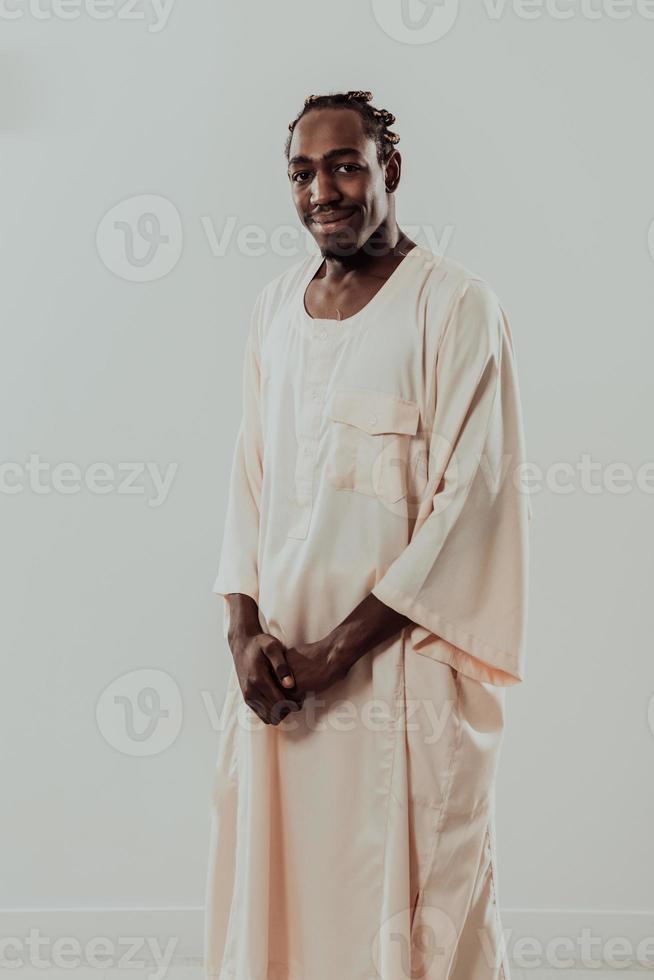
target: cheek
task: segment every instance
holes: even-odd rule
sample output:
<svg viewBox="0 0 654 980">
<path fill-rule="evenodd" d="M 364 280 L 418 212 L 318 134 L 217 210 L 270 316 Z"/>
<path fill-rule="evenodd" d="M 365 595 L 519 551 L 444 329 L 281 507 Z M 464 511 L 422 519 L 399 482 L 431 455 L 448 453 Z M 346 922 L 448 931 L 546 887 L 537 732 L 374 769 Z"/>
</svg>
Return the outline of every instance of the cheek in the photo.
<svg viewBox="0 0 654 980">
<path fill-rule="evenodd" d="M 382 220 L 386 217 L 388 210 L 388 196 L 386 192 L 383 176 L 380 176 L 374 183 L 369 185 L 366 189 L 367 206 L 369 213 L 377 219 Z"/>
<path fill-rule="evenodd" d="M 368 213 L 371 221 L 376 227 L 388 216 L 388 205 L 386 196 L 371 195 L 368 202 Z"/>
<path fill-rule="evenodd" d="M 293 203 L 299 215 L 303 216 L 309 208 L 308 205 L 308 192 L 304 189 L 299 189 L 292 185 L 291 188 L 291 194 Z"/>
</svg>

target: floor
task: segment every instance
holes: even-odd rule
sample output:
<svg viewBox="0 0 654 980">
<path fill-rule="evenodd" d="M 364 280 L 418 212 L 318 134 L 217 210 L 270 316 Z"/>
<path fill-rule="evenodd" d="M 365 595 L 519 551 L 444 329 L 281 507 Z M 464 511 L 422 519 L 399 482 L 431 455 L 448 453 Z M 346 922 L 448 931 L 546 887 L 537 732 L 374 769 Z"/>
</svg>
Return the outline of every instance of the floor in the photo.
<svg viewBox="0 0 654 980">
<path fill-rule="evenodd" d="M 156 968 L 99 970 L 95 969 L 79 969 L 49 970 L 26 968 L 0 970 L 0 977 L 15 980 L 203 980 L 202 970 L 198 965 L 170 966 L 163 976 L 157 973 Z M 511 980 L 591 980 L 615 980 L 619 976 L 626 980 L 647 980 L 654 977 L 654 971 L 644 969 L 636 971 L 615 970 L 611 971 L 597 970 L 519 969 L 514 967 L 511 972 Z"/>
</svg>

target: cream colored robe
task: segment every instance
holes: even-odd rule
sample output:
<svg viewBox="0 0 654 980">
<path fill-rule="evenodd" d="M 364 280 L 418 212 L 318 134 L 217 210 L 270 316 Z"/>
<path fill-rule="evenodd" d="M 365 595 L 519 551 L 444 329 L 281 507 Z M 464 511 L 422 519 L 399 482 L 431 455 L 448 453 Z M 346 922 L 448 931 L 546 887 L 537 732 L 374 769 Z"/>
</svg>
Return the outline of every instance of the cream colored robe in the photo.
<svg viewBox="0 0 654 980">
<path fill-rule="evenodd" d="M 288 645 L 318 640 L 335 627 L 370 591 L 413 622 L 360 658 L 345 679 L 311 699 L 277 726 L 266 725 L 244 704 L 231 659 L 213 790 L 205 926 L 205 976 L 225 980 L 405 980 L 412 976 L 482 980 L 508 976 L 498 908 L 494 827 L 494 779 L 504 724 L 504 688 L 524 679 L 530 505 L 520 480 L 524 443 L 515 355 L 506 315 L 489 284 L 459 264 L 417 245 L 360 312 L 341 321 L 310 318 L 303 294 L 323 259 L 318 253 L 299 261 L 263 289 L 256 300 L 247 337 L 243 374 L 243 411 L 232 464 L 227 513 L 214 593 L 247 593 L 258 602 L 262 629 Z M 224 634 L 230 613 L 224 599 Z"/>
</svg>

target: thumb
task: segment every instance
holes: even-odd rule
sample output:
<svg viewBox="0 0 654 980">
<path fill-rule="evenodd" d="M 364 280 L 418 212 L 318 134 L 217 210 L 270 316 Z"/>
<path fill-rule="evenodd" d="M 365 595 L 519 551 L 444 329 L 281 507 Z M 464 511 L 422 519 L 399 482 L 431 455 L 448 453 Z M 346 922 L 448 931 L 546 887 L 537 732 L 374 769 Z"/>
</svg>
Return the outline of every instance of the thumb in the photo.
<svg viewBox="0 0 654 980">
<path fill-rule="evenodd" d="M 285 655 L 285 649 L 279 640 L 270 636 L 263 646 L 264 652 L 272 666 L 278 681 L 286 688 L 290 688 L 294 686 L 295 680 Z"/>
</svg>

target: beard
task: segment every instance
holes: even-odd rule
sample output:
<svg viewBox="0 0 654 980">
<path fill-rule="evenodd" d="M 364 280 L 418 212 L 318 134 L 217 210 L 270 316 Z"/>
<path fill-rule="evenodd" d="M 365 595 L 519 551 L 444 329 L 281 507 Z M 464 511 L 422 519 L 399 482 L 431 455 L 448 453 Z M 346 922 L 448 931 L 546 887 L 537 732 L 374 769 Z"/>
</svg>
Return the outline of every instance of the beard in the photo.
<svg viewBox="0 0 654 980">
<path fill-rule="evenodd" d="M 351 256 L 357 253 L 360 247 L 358 242 L 356 233 L 354 229 L 347 228 L 332 235 L 327 237 L 319 247 L 322 256 L 326 259 L 337 259 Z"/>
</svg>

